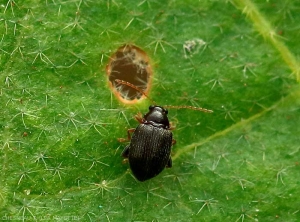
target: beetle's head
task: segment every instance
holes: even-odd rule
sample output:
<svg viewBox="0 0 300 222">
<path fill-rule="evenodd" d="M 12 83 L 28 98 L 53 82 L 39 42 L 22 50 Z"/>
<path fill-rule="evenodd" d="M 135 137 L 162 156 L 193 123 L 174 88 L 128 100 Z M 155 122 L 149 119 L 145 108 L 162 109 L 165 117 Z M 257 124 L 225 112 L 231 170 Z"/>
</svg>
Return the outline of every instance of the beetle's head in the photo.
<svg viewBox="0 0 300 222">
<path fill-rule="evenodd" d="M 167 114 L 168 114 L 168 110 L 163 108 L 164 107 L 154 105 L 150 105 L 152 106 L 149 106 L 149 111 L 148 113 L 144 115 L 144 119 L 148 122 L 152 123 L 153 124 L 163 126 L 163 128 L 164 128 L 168 129 L 170 126 Z"/>
</svg>

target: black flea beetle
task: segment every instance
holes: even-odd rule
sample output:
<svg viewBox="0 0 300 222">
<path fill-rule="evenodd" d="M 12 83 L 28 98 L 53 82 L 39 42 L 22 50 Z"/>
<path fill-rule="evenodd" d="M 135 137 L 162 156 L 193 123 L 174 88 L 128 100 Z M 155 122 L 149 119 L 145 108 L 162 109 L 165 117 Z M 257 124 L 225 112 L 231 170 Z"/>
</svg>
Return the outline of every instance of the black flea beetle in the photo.
<svg viewBox="0 0 300 222">
<path fill-rule="evenodd" d="M 173 136 L 168 118 L 168 111 L 165 107 L 175 108 L 179 109 L 184 108 L 202 111 L 211 113 L 212 111 L 204 108 L 187 106 L 165 106 L 151 105 L 148 112 L 144 116 L 138 115 L 135 117 L 140 124 L 138 125 L 136 129 L 128 129 L 128 139 L 130 140 L 130 144 L 126 146 L 121 155 L 129 160 L 130 167 L 133 174 L 139 181 L 144 181 L 152 178 L 156 176 L 166 167 L 172 167 L 171 150 L 171 146 L 176 142 L 173 138 Z M 127 85 L 139 91 L 152 101 L 155 104 L 155 102 L 151 99 L 140 89 L 128 82 L 117 79 L 115 81 L 119 84 Z M 132 138 L 130 136 L 130 132 L 134 132 Z"/>
</svg>

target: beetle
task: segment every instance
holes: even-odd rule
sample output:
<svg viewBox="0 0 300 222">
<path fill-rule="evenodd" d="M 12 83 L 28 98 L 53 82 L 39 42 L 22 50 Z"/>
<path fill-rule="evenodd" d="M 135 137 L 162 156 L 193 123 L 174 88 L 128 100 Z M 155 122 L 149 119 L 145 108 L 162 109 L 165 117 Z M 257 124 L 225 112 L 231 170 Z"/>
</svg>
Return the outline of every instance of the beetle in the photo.
<svg viewBox="0 0 300 222">
<path fill-rule="evenodd" d="M 143 118 L 141 119 L 137 117 L 137 119 L 140 123 L 134 131 L 133 135 L 128 146 L 127 145 L 122 153 L 122 157 L 128 158 L 131 170 L 134 176 L 140 181 L 144 181 L 152 178 L 159 174 L 165 167 L 172 167 L 172 160 L 170 156 L 172 143 L 174 143 L 172 131 L 171 133 L 170 128 L 170 124 L 168 118 L 168 110 L 160 106 L 152 105 L 149 108 L 149 112 L 145 114 Z"/>
<path fill-rule="evenodd" d="M 166 106 L 164 107 L 156 105 L 150 105 L 149 110 L 144 116 L 138 115 L 135 116 L 136 120 L 140 123 L 136 129 L 128 129 L 128 139 L 130 140 L 130 144 L 126 146 L 121 155 L 123 157 L 128 159 L 131 170 L 134 176 L 140 181 L 144 181 L 152 178 L 158 175 L 165 167 L 169 168 L 172 167 L 171 150 L 172 145 L 176 143 L 176 142 L 173 138 L 172 128 L 168 118 L 168 111 L 166 107 L 181 109 L 182 108 L 186 108 L 210 113 L 213 111 L 204 108 L 187 106 Z M 125 81 L 116 79 L 117 83 L 129 86 L 139 91 L 154 103 L 156 103 L 151 99 L 141 90 L 137 87 Z M 132 138 L 130 135 L 131 131 L 133 133 Z M 121 138 L 119 141 L 123 141 Z"/>
</svg>

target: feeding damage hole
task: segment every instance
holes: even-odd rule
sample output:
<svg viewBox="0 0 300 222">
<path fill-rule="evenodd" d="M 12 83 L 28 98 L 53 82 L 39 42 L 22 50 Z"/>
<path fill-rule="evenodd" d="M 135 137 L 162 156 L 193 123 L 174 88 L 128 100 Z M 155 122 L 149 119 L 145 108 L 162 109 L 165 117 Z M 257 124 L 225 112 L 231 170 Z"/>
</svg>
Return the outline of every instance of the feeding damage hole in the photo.
<svg viewBox="0 0 300 222">
<path fill-rule="evenodd" d="M 144 97 L 142 93 L 138 91 L 133 88 L 126 85 L 117 83 L 115 80 L 117 79 L 125 81 L 130 83 L 142 90 L 147 95 L 150 87 L 152 71 L 151 67 L 149 63 L 149 58 L 145 52 L 137 46 L 131 45 L 126 45 L 119 48 L 112 56 L 106 68 L 106 70 L 109 80 L 109 84 L 117 98 L 122 102 L 128 104 L 136 103 L 136 102 Z"/>
</svg>

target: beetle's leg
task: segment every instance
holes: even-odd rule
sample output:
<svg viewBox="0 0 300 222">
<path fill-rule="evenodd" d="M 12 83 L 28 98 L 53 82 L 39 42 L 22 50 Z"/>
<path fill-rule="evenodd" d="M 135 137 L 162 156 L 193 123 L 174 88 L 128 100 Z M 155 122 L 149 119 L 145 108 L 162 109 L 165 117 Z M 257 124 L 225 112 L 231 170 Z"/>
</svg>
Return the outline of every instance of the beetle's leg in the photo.
<svg viewBox="0 0 300 222">
<path fill-rule="evenodd" d="M 177 127 L 175 125 L 174 127 L 171 121 L 170 124 L 169 130 L 173 130 Z"/>
<path fill-rule="evenodd" d="M 121 154 L 122 157 L 127 158 L 128 158 L 129 154 L 129 146 L 131 145 L 127 145 L 124 149 Z"/>
<path fill-rule="evenodd" d="M 175 145 L 176 144 L 176 140 L 174 139 L 172 139 L 172 145 Z"/>
<path fill-rule="evenodd" d="M 170 157 L 167 163 L 166 168 L 171 168 L 172 166 L 172 161 L 171 157 Z"/>
<path fill-rule="evenodd" d="M 131 134 L 129 133 L 133 133 L 135 130 L 135 128 L 130 128 L 132 129 L 128 129 L 127 132 L 128 136 L 127 134 L 128 138 L 129 142 L 131 139 Z"/>
<path fill-rule="evenodd" d="M 143 123 L 144 121 L 143 115 L 139 112 L 136 116 L 135 114 L 135 118 L 139 123 Z"/>
<path fill-rule="evenodd" d="M 127 134 L 128 138 L 118 138 L 118 141 L 121 142 L 126 142 L 131 140 L 131 134 L 129 133 L 133 133 L 135 130 L 135 128 L 132 128 L 127 130 Z"/>
</svg>

